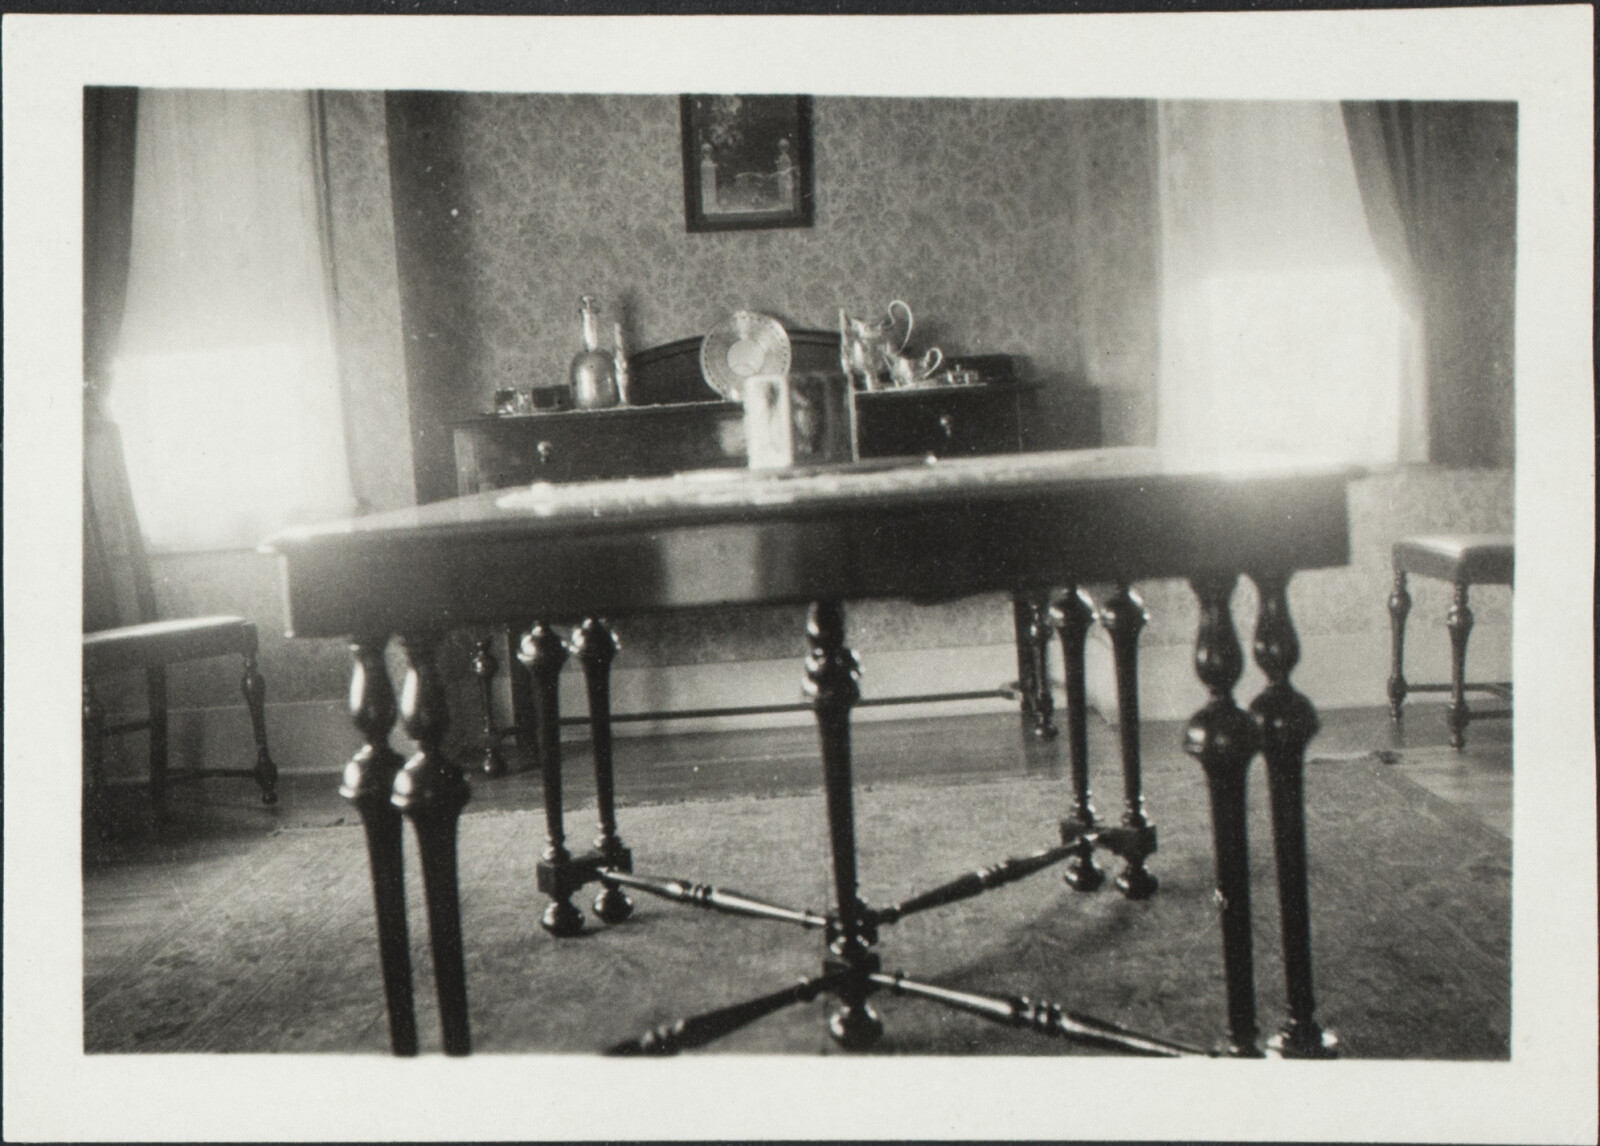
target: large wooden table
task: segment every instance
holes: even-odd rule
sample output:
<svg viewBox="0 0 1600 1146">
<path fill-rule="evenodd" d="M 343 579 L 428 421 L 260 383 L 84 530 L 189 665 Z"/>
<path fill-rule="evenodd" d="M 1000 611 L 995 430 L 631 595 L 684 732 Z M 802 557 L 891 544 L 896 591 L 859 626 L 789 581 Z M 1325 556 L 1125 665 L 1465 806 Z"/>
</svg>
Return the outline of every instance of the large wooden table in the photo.
<svg viewBox="0 0 1600 1146">
<path fill-rule="evenodd" d="M 527 617 L 519 658 L 533 674 L 548 837 L 538 884 L 551 901 L 542 922 L 558 938 L 584 925 L 570 898 L 588 882 L 600 884 L 595 914 L 614 923 L 632 911 L 626 890 L 825 931 L 823 972 L 799 985 L 659 1030 L 619 1049 L 663 1051 L 698 1044 L 784 1005 L 826 992 L 841 1000 L 829 1026 L 845 1046 L 868 1045 L 883 1028 L 867 998 L 880 989 L 921 996 L 1012 1025 L 1128 1051 L 1167 1054 L 1193 1050 L 1038 1002 L 973 995 L 882 973 L 875 949 L 880 926 L 1063 862 L 1069 884 L 1087 891 L 1101 884 L 1096 847 L 1125 860 L 1118 886 L 1135 898 L 1156 889 L 1145 862 L 1156 846 L 1140 793 L 1134 648 L 1145 617 L 1130 584 L 1139 579 L 1186 577 L 1200 601 L 1195 670 L 1211 697 L 1186 726 L 1185 747 L 1204 769 L 1210 792 L 1228 1018 L 1223 1054 L 1262 1054 L 1254 998 L 1245 807 L 1247 766 L 1259 750 L 1268 768 L 1283 928 L 1289 1019 L 1269 1045 L 1294 1056 L 1332 1054 L 1333 1040 L 1314 1019 L 1301 780 L 1305 749 L 1318 726 L 1313 705 L 1288 682 L 1300 654 L 1285 595 L 1292 572 L 1348 562 L 1347 469 L 1237 458 L 1222 466 L 1134 448 L 911 462 L 878 462 L 825 470 L 766 473 L 723 469 L 659 478 L 553 485 L 479 494 L 392 513 L 292 530 L 267 543 L 280 559 L 291 634 L 350 639 L 354 657 L 351 714 L 366 743 L 346 768 L 342 791 L 361 811 L 369 847 L 393 1051 L 417 1052 L 401 873 L 401 816 L 413 821 L 422 863 L 445 1052 L 468 1053 L 470 1042 L 457 885 L 456 825 L 469 785 L 440 747 L 450 719 L 433 650 L 446 629 Z M 1021 586 L 1064 586 L 1053 611 L 1065 658 L 1073 773 L 1058 845 L 1001 862 L 889 907 L 869 907 L 857 893 L 849 717 L 858 696 L 856 661 L 846 643 L 843 602 L 872 596 L 934 601 Z M 636 874 L 613 808 L 607 670 L 616 649 L 604 624 L 586 620 L 563 642 L 550 623 L 665 609 L 810 602 L 803 684 L 816 714 L 832 851 L 834 909 L 825 917 L 703 885 Z M 1100 823 L 1089 803 L 1082 674 L 1084 633 L 1097 615 L 1111 633 L 1120 693 L 1125 811 L 1118 825 Z M 556 681 L 570 647 L 588 676 L 601 832 L 592 850 L 574 855 L 563 837 Z M 1232 697 L 1244 660 L 1228 605 L 1241 573 L 1260 590 L 1253 652 L 1269 683 L 1247 712 Z M 398 635 L 409 665 L 399 708 L 383 661 L 389 637 Z M 398 715 L 420 750 L 405 762 L 388 745 Z M 1116 586 L 1099 609 L 1079 587 Z"/>
</svg>

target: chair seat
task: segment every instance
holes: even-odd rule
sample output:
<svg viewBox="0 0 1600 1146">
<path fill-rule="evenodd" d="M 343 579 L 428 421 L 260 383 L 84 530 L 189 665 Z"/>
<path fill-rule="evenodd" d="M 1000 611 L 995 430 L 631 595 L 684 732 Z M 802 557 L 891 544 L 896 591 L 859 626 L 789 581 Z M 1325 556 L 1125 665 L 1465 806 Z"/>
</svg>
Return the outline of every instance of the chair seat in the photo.
<svg viewBox="0 0 1600 1146">
<path fill-rule="evenodd" d="M 104 673 L 136 668 L 147 668 L 223 655 L 254 653 L 257 648 L 257 631 L 254 623 L 235 616 L 213 616 L 144 623 L 83 634 L 83 668 L 86 673 Z"/>
<path fill-rule="evenodd" d="M 1395 570 L 1453 582 L 1472 584 L 1513 584 L 1514 552 L 1513 537 L 1503 534 L 1465 534 L 1415 537 L 1398 540 L 1392 550 Z"/>
</svg>

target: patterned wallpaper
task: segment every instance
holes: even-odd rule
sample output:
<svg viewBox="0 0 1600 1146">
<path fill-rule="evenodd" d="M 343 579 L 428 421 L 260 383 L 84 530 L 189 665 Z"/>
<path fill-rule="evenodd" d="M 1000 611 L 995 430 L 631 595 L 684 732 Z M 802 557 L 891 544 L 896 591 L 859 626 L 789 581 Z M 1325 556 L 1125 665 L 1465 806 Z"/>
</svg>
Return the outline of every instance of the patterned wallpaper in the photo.
<svg viewBox="0 0 1600 1146">
<path fill-rule="evenodd" d="M 445 419 L 485 410 L 496 387 L 563 378 L 579 343 L 577 297 L 590 292 L 603 305 L 603 331 L 620 320 L 634 349 L 703 333 L 736 308 L 763 309 L 796 325 L 833 329 L 840 305 L 861 316 L 879 315 L 892 297 L 906 299 L 918 317 L 913 348 L 939 345 L 948 353 L 1007 352 L 1024 355 L 1047 385 L 1042 412 L 1048 422 L 1054 388 L 1071 379 L 1106 387 L 1113 440 L 1147 440 L 1156 355 L 1154 193 L 1147 139 L 1150 105 L 1133 101 L 816 99 L 813 110 L 816 223 L 813 228 L 689 235 L 684 228 L 679 111 L 674 96 L 458 94 L 404 97 L 404 158 L 396 163 L 399 194 L 406 196 L 407 226 L 426 232 L 434 270 L 460 279 L 462 312 L 425 318 L 434 347 L 470 321 L 473 336 L 452 342 L 448 366 L 428 396 Z"/>
<path fill-rule="evenodd" d="M 1152 340 L 1131 315 L 1109 333 L 1107 296 L 1149 294 L 1156 274 L 1149 242 L 1131 258 L 1118 239 L 1128 231 L 1148 235 L 1153 193 L 1126 169 L 1126 142 L 1138 139 L 1146 113 L 1143 104 L 1069 101 L 816 99 L 814 115 L 816 219 L 814 228 L 694 234 L 684 231 L 679 114 L 675 96 L 497 95 L 457 96 L 466 197 L 459 205 L 477 274 L 472 286 L 485 339 L 461 381 L 467 406 L 485 402 L 496 385 L 563 377 L 578 344 L 577 295 L 592 292 L 639 348 L 703 332 L 741 306 L 775 313 L 796 325 L 833 329 L 839 305 L 860 316 L 880 313 L 891 298 L 904 298 L 918 315 L 917 347 L 938 343 L 953 352 L 1007 351 L 1029 355 L 1046 375 L 1083 377 L 1085 360 L 1122 362 L 1130 342 Z M 1093 235 L 1117 249 L 1094 266 L 1100 275 L 1112 264 L 1128 285 L 1099 284 L 1096 330 L 1116 344 L 1108 354 L 1083 345 L 1082 245 Z M 1093 230 L 1078 225 L 1087 210 L 1098 220 Z"/>
</svg>

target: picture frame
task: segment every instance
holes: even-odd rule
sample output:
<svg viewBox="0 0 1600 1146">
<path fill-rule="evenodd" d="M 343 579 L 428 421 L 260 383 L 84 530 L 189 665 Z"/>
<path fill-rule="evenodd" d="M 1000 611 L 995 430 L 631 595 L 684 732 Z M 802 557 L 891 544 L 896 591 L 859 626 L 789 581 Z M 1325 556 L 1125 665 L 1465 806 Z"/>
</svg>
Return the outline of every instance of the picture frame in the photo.
<svg viewBox="0 0 1600 1146">
<path fill-rule="evenodd" d="M 813 226 L 814 216 L 811 135 L 811 101 L 810 96 L 685 94 L 680 97 L 686 229 L 691 233 Z"/>
</svg>

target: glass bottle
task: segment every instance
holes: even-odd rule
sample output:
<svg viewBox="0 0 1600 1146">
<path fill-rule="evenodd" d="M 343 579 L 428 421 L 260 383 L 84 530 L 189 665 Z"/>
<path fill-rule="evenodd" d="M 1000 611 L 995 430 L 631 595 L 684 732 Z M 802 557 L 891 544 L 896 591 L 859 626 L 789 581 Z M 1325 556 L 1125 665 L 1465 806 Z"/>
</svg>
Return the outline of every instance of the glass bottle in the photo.
<svg viewBox="0 0 1600 1146">
<path fill-rule="evenodd" d="M 614 377 L 619 401 L 621 405 L 630 405 L 632 401 L 630 392 L 631 376 L 622 326 L 620 321 L 613 326 L 613 355 Z"/>
<path fill-rule="evenodd" d="M 612 357 L 599 349 L 597 319 L 593 296 L 584 295 L 579 298 L 584 348 L 573 358 L 571 366 L 571 381 L 574 405 L 580 409 L 597 409 L 617 405 L 618 395 Z"/>
</svg>

